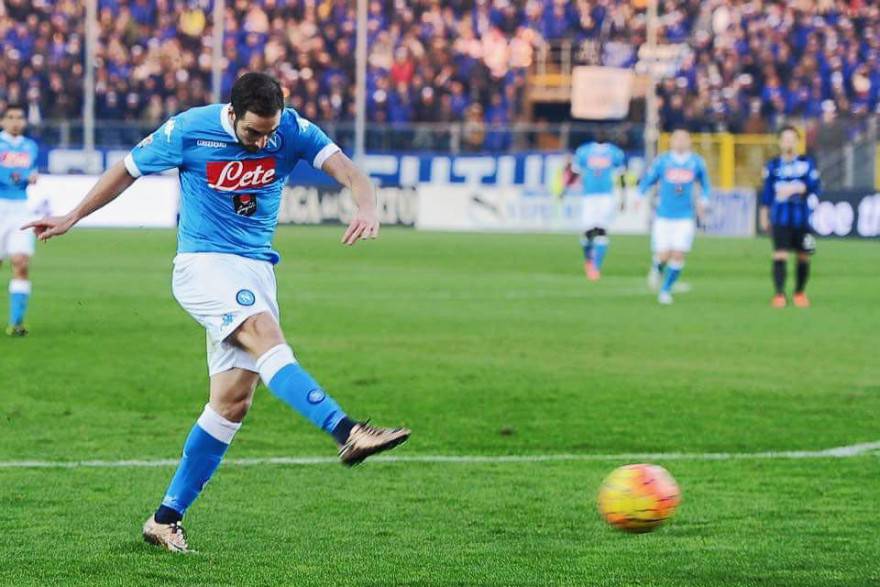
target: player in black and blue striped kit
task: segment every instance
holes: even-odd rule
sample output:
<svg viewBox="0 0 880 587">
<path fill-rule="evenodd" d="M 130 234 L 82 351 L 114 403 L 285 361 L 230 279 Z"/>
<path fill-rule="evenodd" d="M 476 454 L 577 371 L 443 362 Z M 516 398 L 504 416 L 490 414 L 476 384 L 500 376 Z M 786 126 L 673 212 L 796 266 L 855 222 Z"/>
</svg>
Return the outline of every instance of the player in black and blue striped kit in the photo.
<svg viewBox="0 0 880 587">
<path fill-rule="evenodd" d="M 762 196 L 760 216 L 762 230 L 772 230 L 773 250 L 773 277 L 775 292 L 772 302 L 773 307 L 781 308 L 787 305 L 785 290 L 788 256 L 793 251 L 797 256 L 796 280 L 793 302 L 798 307 L 809 307 L 809 301 L 805 293 L 810 267 L 810 256 L 815 252 L 815 242 L 810 225 L 811 207 L 810 198 L 818 196 L 820 188 L 819 172 L 813 160 L 805 155 L 798 155 L 797 151 L 800 135 L 796 128 L 787 125 L 779 131 L 780 156 L 769 160 L 764 171 L 764 187 Z"/>
</svg>

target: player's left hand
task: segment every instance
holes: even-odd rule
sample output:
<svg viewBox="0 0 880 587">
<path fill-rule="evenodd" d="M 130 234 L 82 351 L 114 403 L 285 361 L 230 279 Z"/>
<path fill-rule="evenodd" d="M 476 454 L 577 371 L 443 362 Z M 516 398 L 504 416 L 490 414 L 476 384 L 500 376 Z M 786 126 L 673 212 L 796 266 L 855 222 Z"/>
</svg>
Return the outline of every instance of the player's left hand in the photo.
<svg viewBox="0 0 880 587">
<path fill-rule="evenodd" d="M 697 207 L 697 213 L 698 219 L 701 224 L 705 224 L 708 211 L 709 207 L 708 203 L 701 199 L 698 199 L 696 209 Z"/>
<path fill-rule="evenodd" d="M 46 241 L 50 238 L 63 235 L 68 231 L 76 224 L 76 220 L 69 216 L 58 216 L 54 217 L 45 217 L 39 220 L 33 221 L 21 227 L 22 230 L 32 228 L 37 238 L 42 241 Z"/>
<path fill-rule="evenodd" d="M 342 238 L 342 244 L 349 246 L 355 245 L 358 240 L 369 239 L 374 239 L 378 237 L 380 224 L 376 210 L 374 209 L 359 210 L 359 211 L 346 230 Z"/>
</svg>

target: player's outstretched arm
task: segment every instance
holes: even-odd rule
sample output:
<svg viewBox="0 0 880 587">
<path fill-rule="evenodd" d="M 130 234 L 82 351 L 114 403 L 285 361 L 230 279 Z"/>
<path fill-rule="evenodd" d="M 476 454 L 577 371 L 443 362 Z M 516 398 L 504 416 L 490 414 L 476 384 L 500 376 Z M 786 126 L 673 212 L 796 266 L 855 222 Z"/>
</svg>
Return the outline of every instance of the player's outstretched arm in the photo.
<svg viewBox="0 0 880 587">
<path fill-rule="evenodd" d="M 369 177 L 359 169 L 355 165 L 343 152 L 337 152 L 329 157 L 322 166 L 322 170 L 332 177 L 338 182 L 351 190 L 354 199 L 358 207 L 358 212 L 347 228 L 342 238 L 342 243 L 349 246 L 354 245 L 359 239 L 375 239 L 379 233 L 379 222 L 374 189 Z"/>
<path fill-rule="evenodd" d="M 112 201 L 133 184 L 136 178 L 132 177 L 125 168 L 124 163 L 120 161 L 105 172 L 78 205 L 66 215 L 62 216 L 46 217 L 26 224 L 22 229 L 33 228 L 36 235 L 39 239 L 45 241 L 53 237 L 63 235 L 68 231 L 80 220 Z"/>
</svg>

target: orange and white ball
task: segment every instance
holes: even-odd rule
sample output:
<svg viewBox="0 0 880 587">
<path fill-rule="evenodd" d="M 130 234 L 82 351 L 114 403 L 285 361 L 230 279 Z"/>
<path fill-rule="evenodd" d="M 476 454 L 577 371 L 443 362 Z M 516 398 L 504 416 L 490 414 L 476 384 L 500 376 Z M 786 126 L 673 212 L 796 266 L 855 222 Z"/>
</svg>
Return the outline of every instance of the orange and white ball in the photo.
<svg viewBox="0 0 880 587">
<path fill-rule="evenodd" d="M 634 464 L 621 467 L 615 470 L 604 480 L 598 495 L 598 507 L 603 518 L 611 525 L 623 531 L 638 533 L 650 532 L 674 515 L 681 498 L 680 491 L 674 479 L 663 467 L 649 464 Z"/>
</svg>

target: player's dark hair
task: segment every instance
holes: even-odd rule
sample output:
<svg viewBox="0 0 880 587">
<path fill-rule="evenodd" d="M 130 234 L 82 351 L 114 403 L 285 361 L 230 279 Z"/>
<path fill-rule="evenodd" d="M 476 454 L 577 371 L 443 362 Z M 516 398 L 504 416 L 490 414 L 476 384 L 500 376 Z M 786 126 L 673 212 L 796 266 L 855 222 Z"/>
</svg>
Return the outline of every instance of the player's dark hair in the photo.
<svg viewBox="0 0 880 587">
<path fill-rule="evenodd" d="M 277 80 L 266 74 L 254 72 L 243 74 L 234 84 L 231 91 L 231 105 L 236 118 L 242 118 L 247 111 L 263 117 L 272 117 L 284 108 L 284 101 L 282 89 Z"/>
<path fill-rule="evenodd" d="M 786 124 L 779 129 L 777 136 L 782 136 L 784 133 L 789 131 L 794 132 L 797 137 L 800 137 L 800 131 L 794 126 L 790 124 Z"/>
<path fill-rule="evenodd" d="M 3 111 L 3 116 L 7 116 L 5 115 L 12 110 L 20 110 L 24 113 L 26 110 L 24 105 L 20 103 L 16 102 L 12 102 L 7 104 Z"/>
</svg>

